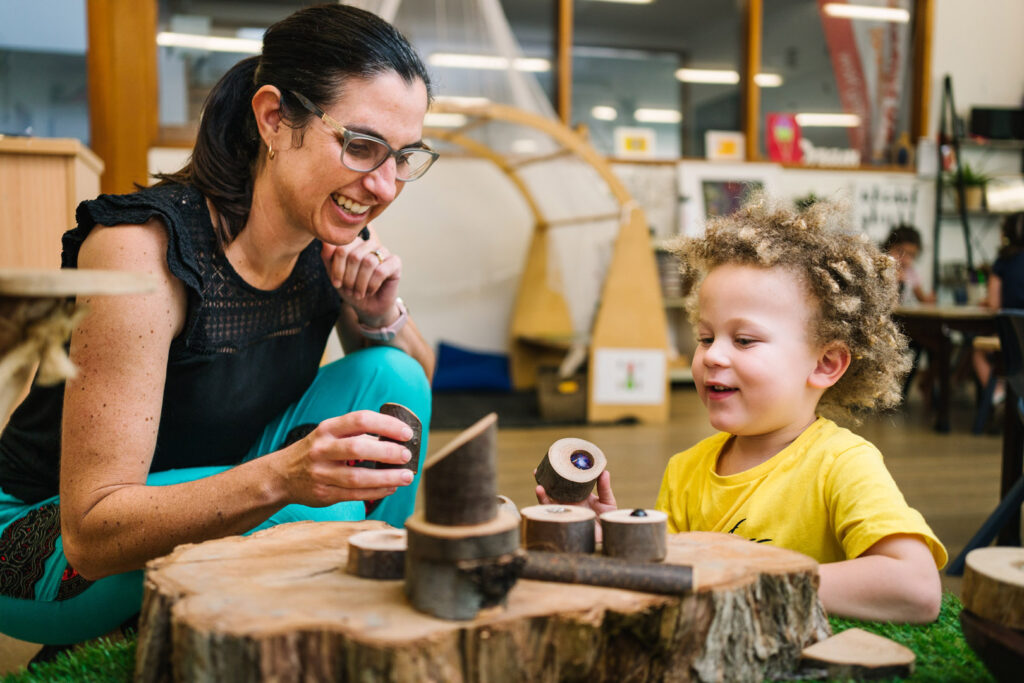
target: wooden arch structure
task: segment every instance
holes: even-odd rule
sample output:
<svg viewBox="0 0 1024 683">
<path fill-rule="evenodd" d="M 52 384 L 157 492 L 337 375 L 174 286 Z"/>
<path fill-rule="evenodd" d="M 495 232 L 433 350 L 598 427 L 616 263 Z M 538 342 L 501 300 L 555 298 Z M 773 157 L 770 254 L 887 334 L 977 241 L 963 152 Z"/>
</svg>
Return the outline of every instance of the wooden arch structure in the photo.
<svg viewBox="0 0 1024 683">
<path fill-rule="evenodd" d="M 666 422 L 668 417 L 667 328 L 656 265 L 645 215 L 606 160 L 580 135 L 557 121 L 507 105 L 492 103 L 476 105 L 435 102 L 431 112 L 466 115 L 468 122 L 456 129 L 426 127 L 424 136 L 456 144 L 469 154 L 492 161 L 519 191 L 532 215 L 535 224 L 516 296 L 510 330 L 510 362 L 513 385 L 520 389 L 535 386 L 540 364 L 558 364 L 576 340 L 567 301 L 549 279 L 549 231 L 565 225 L 612 219 L 620 224 L 592 328 L 586 340 L 589 364 L 587 417 L 592 423 L 633 417 L 646 422 Z M 557 160 L 573 155 L 590 165 L 605 184 L 618 206 L 616 213 L 554 220 L 546 217 L 520 172 L 526 166 Z M 512 158 L 469 136 L 469 132 L 494 121 L 531 128 L 550 137 L 558 145 L 555 152 L 529 157 Z M 648 386 L 636 399 L 629 397 L 629 386 L 620 391 L 607 390 L 615 378 L 598 374 L 613 370 L 604 351 L 615 350 L 617 362 L 627 362 L 631 352 L 644 359 L 646 380 L 662 383 L 654 392 Z M 661 353 L 661 368 L 651 368 L 650 359 Z M 621 371 L 630 374 L 635 370 L 632 366 Z"/>
</svg>

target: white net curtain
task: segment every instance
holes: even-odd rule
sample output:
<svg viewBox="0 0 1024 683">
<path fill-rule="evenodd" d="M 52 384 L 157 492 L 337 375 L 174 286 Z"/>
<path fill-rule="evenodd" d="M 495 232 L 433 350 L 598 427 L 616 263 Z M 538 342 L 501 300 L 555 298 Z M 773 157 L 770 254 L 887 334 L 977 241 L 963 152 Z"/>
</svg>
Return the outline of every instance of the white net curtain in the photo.
<svg viewBox="0 0 1024 683">
<path fill-rule="evenodd" d="M 548 60 L 527 59 L 515 39 L 498 0 L 354 0 L 348 3 L 377 13 L 401 30 L 424 58 L 433 79 L 438 100 L 471 103 L 489 102 L 507 105 L 556 121 L 556 113 L 538 82 L 534 70 L 555 68 Z M 619 224 L 619 204 L 594 168 L 573 154 L 520 167 L 519 172 L 545 221 L 556 223 L 548 231 L 550 254 L 548 279 L 550 287 L 561 292 L 569 308 L 575 335 L 583 339 L 590 332 Z M 511 162 L 557 152 L 561 146 L 547 134 L 528 126 L 496 121 L 474 126 L 471 119 L 448 116 L 446 121 L 428 117 L 427 126 L 465 126 L 463 134 L 491 148 Z M 478 273 L 478 281 L 464 277 L 463 286 L 485 291 L 496 283 L 479 280 L 507 276 L 501 269 Z M 454 232 L 487 230 L 479 215 L 466 226 L 451 224 L 445 228 Z M 445 156 L 465 156 L 465 152 L 455 146 L 439 144 Z M 471 218 L 454 211 L 453 220 Z M 445 291 L 446 299 L 456 293 Z M 588 216 L 598 219 L 579 221 Z M 435 205 L 430 210 L 445 210 Z"/>
</svg>

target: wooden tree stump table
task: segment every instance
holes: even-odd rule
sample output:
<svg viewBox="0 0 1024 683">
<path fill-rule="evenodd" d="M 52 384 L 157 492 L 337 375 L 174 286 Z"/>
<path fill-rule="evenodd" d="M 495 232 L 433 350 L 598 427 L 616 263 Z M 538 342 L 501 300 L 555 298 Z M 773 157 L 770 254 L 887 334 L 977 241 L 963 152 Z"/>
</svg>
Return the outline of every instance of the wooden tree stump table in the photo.
<svg viewBox="0 0 1024 683">
<path fill-rule="evenodd" d="M 520 579 L 508 594 L 507 607 L 484 610 L 472 621 L 441 620 L 412 609 L 403 592 L 403 581 L 363 579 L 346 573 L 348 536 L 362 530 L 387 528 L 379 522 L 296 522 L 253 534 L 182 546 L 147 566 L 137 654 L 136 681 L 149 681 L 532 681 L 753 680 L 795 670 L 802 648 L 829 635 L 829 625 L 816 594 L 817 564 L 807 556 L 723 534 L 691 533 L 669 536 L 667 562 L 693 565 L 696 591 L 677 597 L 606 588 Z"/>
</svg>

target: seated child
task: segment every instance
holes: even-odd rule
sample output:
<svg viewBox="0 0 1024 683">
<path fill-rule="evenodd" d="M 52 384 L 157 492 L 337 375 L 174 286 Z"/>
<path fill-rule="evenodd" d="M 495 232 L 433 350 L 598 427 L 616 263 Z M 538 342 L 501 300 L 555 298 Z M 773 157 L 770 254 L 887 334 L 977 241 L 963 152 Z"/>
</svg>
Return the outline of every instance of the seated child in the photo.
<svg viewBox="0 0 1024 683">
<path fill-rule="evenodd" d="M 901 224 L 892 228 L 886 240 L 882 246 L 882 250 L 897 260 L 900 304 L 912 304 L 917 302 L 928 303 L 934 303 L 936 299 L 935 295 L 924 290 L 921 278 L 913 265 L 921 251 L 922 243 L 920 233 L 915 227 L 905 224 Z"/>
<path fill-rule="evenodd" d="M 683 239 L 675 246 L 690 293 L 690 311 L 698 339 L 692 369 L 697 391 L 719 433 L 670 458 L 655 507 L 667 513 L 669 532 L 696 530 L 724 532 L 802 552 L 821 562 L 819 594 L 828 613 L 862 619 L 925 623 L 936 619 L 942 595 L 938 570 L 948 559 L 944 548 L 920 514 L 908 506 L 874 446 L 826 417 L 853 418 L 852 411 L 889 408 L 901 400 L 900 378 L 907 372 L 906 341 L 889 317 L 898 297 L 896 264 L 863 237 L 844 230 L 838 206 L 819 203 L 800 215 L 758 197 L 738 213 L 710 221 L 704 237 Z M 600 514 L 616 507 L 607 471 L 587 504 Z M 542 503 L 552 502 L 538 485 L 537 496 Z"/>
</svg>

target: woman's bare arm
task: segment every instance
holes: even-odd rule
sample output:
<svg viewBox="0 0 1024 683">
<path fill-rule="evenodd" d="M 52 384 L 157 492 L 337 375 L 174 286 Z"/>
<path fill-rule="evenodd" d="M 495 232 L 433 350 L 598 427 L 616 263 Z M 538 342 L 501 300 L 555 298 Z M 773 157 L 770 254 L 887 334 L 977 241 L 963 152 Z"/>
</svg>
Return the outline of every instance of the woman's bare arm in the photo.
<svg viewBox="0 0 1024 683">
<path fill-rule="evenodd" d="M 155 222 L 142 226 L 96 227 L 84 244 L 79 257 L 79 267 L 138 271 L 157 277 L 157 292 L 144 295 L 87 297 L 90 312 L 72 335 L 71 357 L 81 372 L 66 384 L 60 485 L 64 550 L 72 566 L 89 579 L 143 567 L 148 559 L 167 553 L 179 544 L 245 532 L 291 501 L 321 506 L 339 501 L 378 498 L 407 483 L 408 471 L 346 467 L 346 459 L 374 459 L 400 463 L 409 458 L 407 449 L 366 436 L 367 432 L 406 439 L 401 421 L 373 412 L 355 413 L 325 421 L 309 436 L 285 449 L 208 478 L 164 487 L 146 486 L 159 426 L 169 345 L 182 328 L 185 312 L 184 285 L 170 274 L 166 264 L 167 237 L 164 228 Z"/>
</svg>

